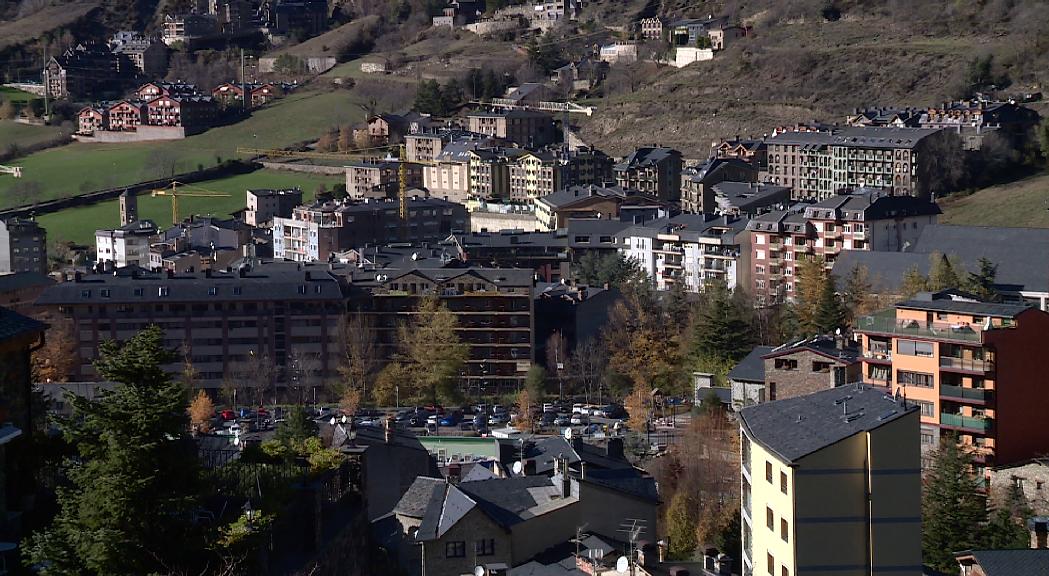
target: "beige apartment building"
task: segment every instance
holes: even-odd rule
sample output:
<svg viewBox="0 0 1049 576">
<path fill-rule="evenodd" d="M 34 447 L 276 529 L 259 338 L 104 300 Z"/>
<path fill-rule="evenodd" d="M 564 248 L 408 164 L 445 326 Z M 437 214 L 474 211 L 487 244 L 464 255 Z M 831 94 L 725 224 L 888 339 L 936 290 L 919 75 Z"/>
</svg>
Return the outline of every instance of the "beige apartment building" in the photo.
<svg viewBox="0 0 1049 576">
<path fill-rule="evenodd" d="M 746 407 L 741 410 L 741 495 L 743 556 L 742 575 L 803 576 L 814 574 L 833 574 L 837 576 L 866 576 L 889 573 L 910 576 L 921 576 L 921 490 L 918 406 L 871 387 L 847 385 L 793 398 Z"/>
<path fill-rule="evenodd" d="M 524 147 L 537 148 L 553 143 L 556 139 L 556 133 L 552 118 L 549 114 L 542 112 L 514 109 L 486 112 L 473 112 L 467 116 L 468 131 L 506 140 Z"/>
</svg>

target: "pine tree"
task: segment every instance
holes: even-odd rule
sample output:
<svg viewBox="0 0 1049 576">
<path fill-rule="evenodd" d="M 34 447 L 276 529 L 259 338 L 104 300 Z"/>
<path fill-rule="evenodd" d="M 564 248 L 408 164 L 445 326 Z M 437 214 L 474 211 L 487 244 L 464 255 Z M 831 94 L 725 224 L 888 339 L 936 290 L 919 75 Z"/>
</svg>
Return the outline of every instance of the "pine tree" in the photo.
<svg viewBox="0 0 1049 576">
<path fill-rule="evenodd" d="M 965 289 L 986 301 L 992 301 L 997 300 L 998 296 L 995 288 L 997 269 L 997 265 L 986 258 L 981 257 L 978 262 L 978 272 L 969 272 L 965 284 Z"/>
<path fill-rule="evenodd" d="M 934 292 L 952 288 L 959 288 L 962 283 L 958 271 L 955 266 L 947 256 L 939 252 L 930 253 L 930 268 L 928 280 L 928 289 Z"/>
<path fill-rule="evenodd" d="M 986 518 L 985 499 L 979 494 L 979 484 L 972 471 L 972 455 L 959 447 L 954 436 L 949 435 L 943 438 L 924 481 L 922 504 L 922 536 L 923 562 L 945 573 L 957 570 L 957 563 L 953 555 L 954 551 L 973 549 L 980 544 L 981 527 Z"/>
<path fill-rule="evenodd" d="M 672 498 L 666 513 L 667 535 L 669 542 L 669 558 L 676 560 L 685 560 L 691 558 L 697 546 L 696 529 L 698 520 L 695 509 L 695 503 L 687 490 L 679 490 Z"/>
<path fill-rule="evenodd" d="M 50 525 L 32 536 L 25 556 L 32 563 L 45 563 L 48 575 L 76 575 L 85 574 L 134 575 L 156 573 L 200 572 L 189 568 L 204 547 L 202 536 L 190 522 L 190 511 L 198 501 L 199 475 L 194 451 L 187 450 L 184 439 L 189 428 L 186 391 L 181 384 L 170 379 L 160 366 L 176 361 L 177 355 L 163 348 L 163 332 L 154 325 L 121 345 L 111 341 L 101 344 L 95 368 L 103 380 L 118 383 L 113 390 L 102 392 L 95 400 L 73 397 L 73 417 L 59 422 L 64 436 L 78 456 L 66 462 L 64 472 L 70 483 L 58 491 L 58 513 Z"/>
<path fill-rule="evenodd" d="M 1029 548 L 1030 538 L 1026 525 L 1026 521 L 1033 513 L 1020 487 L 1014 483 L 1003 490 L 1004 494 L 999 494 L 999 501 L 994 508 L 989 521 L 983 532 L 983 538 L 982 547 L 986 549 L 1020 549 Z"/>
<path fill-rule="evenodd" d="M 835 281 L 833 277 L 827 274 L 822 282 L 815 313 L 813 327 L 817 333 L 824 334 L 831 333 L 845 324 L 846 312 L 836 291 Z"/>
<path fill-rule="evenodd" d="M 925 291 L 929 289 L 929 281 L 919 270 L 916 265 L 910 268 L 904 275 L 901 285 L 901 295 L 908 298 L 915 296 L 917 293 Z"/>
<path fill-rule="evenodd" d="M 704 291 L 704 302 L 697 316 L 693 329 L 691 351 L 694 357 L 716 360 L 729 360 L 738 361 L 748 354 L 753 347 L 754 339 L 753 328 L 747 318 L 745 310 L 734 300 L 724 280 L 707 280 Z"/>
<path fill-rule="evenodd" d="M 869 269 L 865 266 L 856 266 L 850 272 L 846 280 L 844 288 L 844 302 L 848 323 L 854 326 L 856 318 L 869 313 L 872 303 L 872 286 L 869 276 Z"/>
</svg>

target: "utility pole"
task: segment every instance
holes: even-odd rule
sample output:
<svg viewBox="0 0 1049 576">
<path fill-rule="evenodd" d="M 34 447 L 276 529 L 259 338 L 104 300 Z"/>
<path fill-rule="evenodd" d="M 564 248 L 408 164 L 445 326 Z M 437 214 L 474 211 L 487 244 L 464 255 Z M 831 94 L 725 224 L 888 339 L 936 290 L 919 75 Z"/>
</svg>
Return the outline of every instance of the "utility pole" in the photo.
<svg viewBox="0 0 1049 576">
<path fill-rule="evenodd" d="M 243 109 L 246 114 L 248 108 L 248 100 L 250 97 L 247 88 L 245 78 L 245 60 L 244 49 L 240 48 L 240 71 L 241 79 L 242 99 Z"/>
</svg>

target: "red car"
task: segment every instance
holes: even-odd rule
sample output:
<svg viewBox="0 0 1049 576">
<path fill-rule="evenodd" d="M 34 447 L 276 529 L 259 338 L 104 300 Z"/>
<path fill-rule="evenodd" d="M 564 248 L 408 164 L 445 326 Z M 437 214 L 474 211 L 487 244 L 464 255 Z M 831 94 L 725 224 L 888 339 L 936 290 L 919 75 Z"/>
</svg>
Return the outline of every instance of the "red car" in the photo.
<svg viewBox="0 0 1049 576">
<path fill-rule="evenodd" d="M 236 419 L 236 413 L 230 409 L 225 409 L 227 410 L 222 410 L 220 414 L 221 418 L 225 421 L 230 421 Z"/>
<path fill-rule="evenodd" d="M 261 417 L 267 417 L 269 416 L 269 412 L 264 408 L 259 408 L 257 412 L 258 416 Z"/>
</svg>

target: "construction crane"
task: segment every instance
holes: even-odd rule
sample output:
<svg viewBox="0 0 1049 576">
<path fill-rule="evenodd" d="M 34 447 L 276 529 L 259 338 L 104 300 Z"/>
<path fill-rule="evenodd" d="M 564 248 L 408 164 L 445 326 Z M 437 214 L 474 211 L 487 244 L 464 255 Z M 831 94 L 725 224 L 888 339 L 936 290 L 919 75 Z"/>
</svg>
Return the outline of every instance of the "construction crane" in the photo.
<svg viewBox="0 0 1049 576">
<path fill-rule="evenodd" d="M 22 167 L 18 166 L 8 166 L 0 165 L 0 174 L 10 174 L 16 178 L 22 178 Z"/>
<path fill-rule="evenodd" d="M 204 197 L 209 198 L 230 197 L 231 195 L 226 193 L 216 192 L 178 182 L 172 182 L 168 188 L 160 189 L 156 189 L 151 192 L 152 197 L 168 197 L 171 199 L 172 213 L 172 224 L 177 225 L 181 222 L 178 204 L 178 199 L 184 197 Z M 187 187 L 191 190 L 185 191 Z"/>
</svg>

